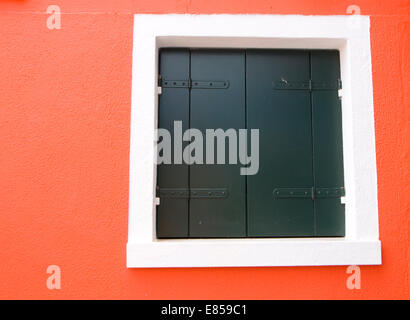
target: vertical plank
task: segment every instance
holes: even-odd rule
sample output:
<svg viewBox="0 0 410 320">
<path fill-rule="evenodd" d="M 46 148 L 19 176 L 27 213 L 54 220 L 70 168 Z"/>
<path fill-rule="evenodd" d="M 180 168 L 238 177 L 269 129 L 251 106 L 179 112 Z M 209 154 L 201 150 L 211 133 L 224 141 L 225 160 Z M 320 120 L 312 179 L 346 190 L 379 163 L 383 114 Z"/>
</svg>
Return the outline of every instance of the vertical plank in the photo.
<svg viewBox="0 0 410 320">
<path fill-rule="evenodd" d="M 312 90 L 312 96 L 314 164 L 315 188 L 323 188 L 344 187 L 343 162 L 342 127 L 341 105 L 338 95 L 337 89 L 334 90 Z M 345 209 L 339 198 L 317 198 L 315 201 L 315 210 L 317 230 L 317 236 L 345 236 Z M 315 82 L 334 82 L 340 78 L 339 53 L 335 50 L 315 50 L 311 52 L 311 68 L 312 80 Z"/>
<path fill-rule="evenodd" d="M 205 129 L 234 129 L 245 128 L 245 59 L 243 51 L 233 50 L 191 50 L 191 76 L 194 86 L 191 92 L 191 128 L 199 129 L 205 138 Z M 190 188 L 228 188 L 228 195 L 227 199 L 190 199 L 190 237 L 242 237 L 246 235 L 245 206 L 245 176 L 240 176 L 240 164 L 228 164 L 228 150 L 229 144 L 226 140 L 225 151 L 226 164 L 193 164 L 190 168 Z M 217 81 L 229 81 L 229 87 L 225 89 L 195 88 L 195 80 L 202 81 L 212 80 Z"/>
<path fill-rule="evenodd" d="M 309 52 L 301 50 L 247 50 L 246 73 L 247 120 L 248 128 L 260 129 L 260 164 L 259 171 L 256 175 L 248 176 L 247 196 L 248 200 L 248 235 L 254 237 L 277 237 L 314 236 L 313 200 L 308 198 L 274 198 L 272 193 L 275 188 L 309 188 L 313 186 L 312 160 L 311 119 L 310 94 L 308 90 L 273 90 L 273 81 L 309 81 Z"/>
<path fill-rule="evenodd" d="M 188 188 L 188 166 L 185 164 L 175 164 L 173 160 L 174 158 L 174 121 L 181 120 L 183 132 L 189 128 L 189 88 L 169 88 L 163 87 L 159 100 L 158 128 L 166 129 L 171 133 L 172 141 L 172 164 L 161 164 L 157 166 L 157 185 L 161 188 Z M 176 199 L 163 197 L 160 201 L 160 205 L 157 208 L 157 238 L 179 238 L 188 237 L 188 198 Z M 190 67 L 190 54 L 188 49 L 163 49 L 160 53 L 160 73 L 165 80 L 188 80 Z"/>
</svg>

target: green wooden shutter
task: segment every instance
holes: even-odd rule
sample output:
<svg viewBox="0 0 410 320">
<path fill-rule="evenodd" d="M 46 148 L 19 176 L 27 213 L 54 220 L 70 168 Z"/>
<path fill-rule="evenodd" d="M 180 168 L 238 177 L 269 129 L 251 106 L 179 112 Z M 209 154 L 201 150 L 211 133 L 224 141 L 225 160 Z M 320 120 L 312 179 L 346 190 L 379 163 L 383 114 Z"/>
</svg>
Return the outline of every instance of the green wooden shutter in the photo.
<svg viewBox="0 0 410 320">
<path fill-rule="evenodd" d="M 241 51 L 217 50 L 193 50 L 191 54 L 191 75 L 192 81 L 190 122 L 191 128 L 196 128 L 202 131 L 205 138 L 205 129 L 237 129 L 245 127 L 245 53 Z M 229 144 L 226 140 L 225 149 L 225 164 L 217 164 L 215 156 L 214 164 L 190 165 L 190 188 L 219 188 L 226 189 L 227 198 L 190 198 L 190 237 L 242 237 L 246 235 L 245 186 L 245 177 L 240 175 L 240 165 L 228 164 L 228 150 Z M 197 88 L 196 82 L 203 84 L 202 88 Z M 227 83 L 216 88 L 215 83 Z"/>
<path fill-rule="evenodd" d="M 188 50 L 182 49 L 170 49 L 161 51 L 160 58 L 160 73 L 162 77 L 162 93 L 159 99 L 159 108 L 158 127 L 166 129 L 171 133 L 173 143 L 174 121 L 182 121 L 183 131 L 189 128 L 189 89 L 187 85 L 181 85 L 184 81 L 188 82 L 190 69 L 190 54 Z M 157 209 L 157 238 L 179 238 L 188 237 L 188 199 L 186 195 L 189 183 L 188 176 L 188 165 L 184 164 L 162 164 L 157 166 L 157 186 L 161 187 L 162 195 L 159 189 L 160 204 Z M 182 196 L 175 192 L 182 192 Z"/>
<path fill-rule="evenodd" d="M 162 93 L 160 97 L 158 126 L 172 132 L 174 120 L 182 120 L 184 129 L 197 128 L 206 136 L 205 129 L 260 129 L 259 172 L 252 176 L 240 176 L 240 164 L 175 164 L 158 166 L 158 185 L 161 202 L 157 211 L 157 234 L 159 238 L 208 237 L 281 237 L 344 236 L 344 206 L 340 202 L 340 196 L 344 194 L 341 116 L 341 108 L 337 90 L 340 85 L 339 53 L 334 50 L 212 50 L 162 49 L 160 56 L 160 72 L 162 76 Z M 225 141 L 225 158 L 228 162 L 229 141 Z"/>
<path fill-rule="evenodd" d="M 342 136 L 342 120 L 340 99 L 338 97 L 338 80 L 340 76 L 339 55 L 338 51 L 323 50 L 311 51 L 311 78 L 317 89 L 312 90 L 313 139 L 314 176 L 316 192 L 314 204 L 315 208 L 315 216 L 317 232 L 317 236 L 345 236 L 345 223 L 344 204 L 341 204 L 340 197 L 343 193 L 344 189 L 343 159 Z"/>
<path fill-rule="evenodd" d="M 311 117 L 310 95 L 308 90 L 275 90 L 273 85 L 277 82 L 282 82 L 304 83 L 309 81 L 309 52 L 305 51 L 285 50 L 247 50 L 247 122 L 248 128 L 258 128 L 260 132 L 260 138 L 259 157 L 260 161 L 258 174 L 248 177 L 248 236 L 266 236 L 270 237 L 289 236 L 314 236 L 314 216 L 312 198 L 308 195 L 304 197 L 304 192 L 309 192 L 313 185 L 312 158 Z M 291 197 L 291 193 L 303 193 L 301 197 Z"/>
</svg>

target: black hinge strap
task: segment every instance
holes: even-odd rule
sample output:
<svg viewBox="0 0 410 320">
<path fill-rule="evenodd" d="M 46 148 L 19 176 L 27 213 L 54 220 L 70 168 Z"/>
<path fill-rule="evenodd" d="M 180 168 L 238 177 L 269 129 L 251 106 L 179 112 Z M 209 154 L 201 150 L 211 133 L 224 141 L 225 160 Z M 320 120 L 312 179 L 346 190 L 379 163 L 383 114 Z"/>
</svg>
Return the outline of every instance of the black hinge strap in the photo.
<svg viewBox="0 0 410 320">
<path fill-rule="evenodd" d="M 315 197 L 318 198 L 338 198 L 344 196 L 345 196 L 345 191 L 344 187 L 339 187 L 341 188 L 316 188 L 315 191 Z"/>
<path fill-rule="evenodd" d="M 313 201 L 317 198 L 337 198 L 341 197 L 345 195 L 345 191 L 344 187 L 334 188 L 315 188 L 312 187 L 308 188 L 275 188 L 273 191 L 273 198 L 311 198 Z"/>
<path fill-rule="evenodd" d="M 182 199 L 203 198 L 222 199 L 228 197 L 228 190 L 225 188 L 193 188 L 189 189 L 185 188 L 160 188 L 157 192 L 157 197 L 164 198 L 178 198 Z"/>
<path fill-rule="evenodd" d="M 165 88 L 181 88 L 204 89 L 227 89 L 229 86 L 229 81 L 227 80 L 217 80 L 219 81 L 211 80 L 193 80 L 189 79 L 183 80 L 179 80 L 161 79 L 161 84 L 159 85 Z"/>
<path fill-rule="evenodd" d="M 274 81 L 273 84 L 273 89 L 276 90 L 311 90 L 309 91 L 316 90 L 337 90 L 342 88 L 342 83 L 340 79 L 336 79 L 338 80 L 325 82 L 319 81 L 311 81 L 313 80 L 305 81 L 286 81 L 288 80 Z"/>
<path fill-rule="evenodd" d="M 193 89 L 197 88 L 206 89 L 227 89 L 229 86 L 229 81 L 227 80 L 214 81 L 212 80 L 192 80 L 191 83 L 191 88 Z"/>
<path fill-rule="evenodd" d="M 188 88 L 190 87 L 190 83 L 189 79 L 183 80 L 176 80 L 162 79 L 162 81 L 161 86 L 165 88 Z"/>
</svg>

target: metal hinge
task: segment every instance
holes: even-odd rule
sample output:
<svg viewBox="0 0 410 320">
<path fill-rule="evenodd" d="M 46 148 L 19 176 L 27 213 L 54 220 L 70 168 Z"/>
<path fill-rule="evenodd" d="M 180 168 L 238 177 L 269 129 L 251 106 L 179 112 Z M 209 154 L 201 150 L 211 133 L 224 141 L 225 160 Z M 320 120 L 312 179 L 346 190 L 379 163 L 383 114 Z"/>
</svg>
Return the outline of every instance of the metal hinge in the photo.
<svg viewBox="0 0 410 320">
<path fill-rule="evenodd" d="M 162 94 L 162 76 L 160 75 L 158 75 L 157 91 L 157 94 L 160 95 Z"/>
<path fill-rule="evenodd" d="M 203 89 L 227 89 L 229 86 L 229 81 L 227 80 L 217 80 L 219 81 L 211 80 L 193 80 L 189 79 L 181 80 L 163 79 L 161 78 L 160 86 L 164 88 L 180 88 Z"/>
<path fill-rule="evenodd" d="M 342 83 L 340 79 L 333 81 L 321 82 L 323 81 L 314 81 L 310 80 L 306 81 L 289 81 L 285 79 L 281 79 L 280 81 L 273 81 L 273 90 L 310 90 L 308 91 L 316 90 L 337 90 L 342 88 Z"/>
<path fill-rule="evenodd" d="M 185 188 L 158 188 L 157 191 L 157 197 L 162 198 L 190 199 L 208 198 L 215 199 L 223 199 L 228 197 L 228 190 L 225 188 L 193 188 L 189 189 Z"/>
<path fill-rule="evenodd" d="M 275 188 L 273 191 L 273 198 L 310 198 L 314 200 L 318 198 L 337 198 L 345 196 L 345 191 L 344 187 L 334 188 L 317 188 L 309 187 L 307 188 Z"/>
</svg>

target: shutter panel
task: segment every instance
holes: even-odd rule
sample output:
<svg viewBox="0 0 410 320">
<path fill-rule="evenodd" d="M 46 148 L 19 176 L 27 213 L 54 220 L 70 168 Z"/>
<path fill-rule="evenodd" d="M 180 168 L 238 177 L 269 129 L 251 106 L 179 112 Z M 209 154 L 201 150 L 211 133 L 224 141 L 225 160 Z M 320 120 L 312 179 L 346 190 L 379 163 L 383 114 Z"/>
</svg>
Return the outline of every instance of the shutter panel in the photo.
<svg viewBox="0 0 410 320">
<path fill-rule="evenodd" d="M 229 140 L 225 140 L 225 164 L 162 164 L 157 167 L 157 184 L 161 201 L 157 209 L 157 234 L 158 238 L 266 237 L 345 236 L 345 213 L 339 197 L 344 193 L 341 106 L 338 94 L 340 71 L 338 50 L 211 50 L 163 49 L 160 53 L 160 73 L 162 77 L 162 94 L 159 101 L 158 127 L 168 129 L 172 136 L 172 146 L 175 142 L 173 135 L 174 121 L 181 120 L 183 133 L 188 128 L 198 128 L 206 138 L 205 129 L 236 129 L 259 129 L 259 173 L 251 176 L 240 176 L 241 164 L 229 165 Z M 221 142 L 214 141 L 214 162 L 217 162 L 216 144 Z M 206 160 L 205 138 L 203 160 Z M 183 142 L 184 149 L 189 142 Z"/>
<path fill-rule="evenodd" d="M 311 116 L 310 95 L 310 90 L 276 89 L 275 83 L 290 83 L 302 86 L 309 82 L 309 52 L 301 50 L 247 50 L 246 77 L 247 129 L 255 128 L 260 130 L 259 165 L 259 172 L 255 175 L 247 177 L 248 236 L 263 236 L 273 237 L 290 236 L 314 236 L 314 218 L 313 203 L 310 192 L 313 185 Z"/>
<path fill-rule="evenodd" d="M 314 171 L 316 192 L 314 204 L 317 228 L 317 236 L 345 236 L 345 219 L 344 206 L 340 200 L 340 193 L 331 196 L 332 190 L 344 190 L 343 160 L 342 137 L 342 122 L 341 105 L 337 89 L 334 85 L 340 77 L 339 55 L 338 51 L 328 50 L 315 50 L 311 52 L 311 70 L 313 83 L 321 83 L 329 89 L 325 90 L 316 89 L 312 91 L 313 134 L 314 148 Z M 329 194 L 317 194 L 321 191 Z"/>
<path fill-rule="evenodd" d="M 245 128 L 245 55 L 243 51 L 235 50 L 191 50 L 191 75 L 192 81 L 190 123 L 191 127 L 201 130 L 205 138 L 205 129 L 234 129 Z M 225 164 L 216 164 L 216 151 L 215 154 L 215 164 L 194 164 L 190 166 L 190 187 L 192 192 L 196 189 L 219 189 L 226 190 L 227 197 L 216 198 L 212 197 L 206 198 L 190 197 L 190 237 L 246 237 L 245 182 L 245 176 L 240 175 L 240 165 L 229 164 L 228 150 L 230 146 L 226 138 L 225 151 Z"/>
<path fill-rule="evenodd" d="M 161 164 L 157 166 L 157 185 L 159 188 L 160 204 L 157 208 L 157 238 L 179 238 L 188 237 L 188 197 L 185 196 L 188 189 L 188 166 L 185 164 L 174 164 L 174 151 L 172 147 L 172 164 Z M 167 81 L 167 85 L 163 85 L 162 92 L 159 99 L 159 107 L 158 128 L 162 128 L 166 129 L 171 133 L 172 141 L 172 146 L 174 146 L 174 121 L 181 120 L 183 132 L 189 128 L 189 87 L 172 87 L 173 81 L 188 81 L 189 77 L 189 67 L 190 55 L 188 50 L 180 49 L 167 49 L 160 52 L 160 72 L 163 84 Z M 185 195 L 177 197 L 161 194 L 161 190 L 168 190 L 181 190 Z"/>
</svg>

